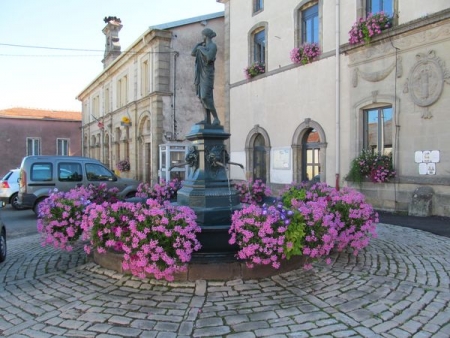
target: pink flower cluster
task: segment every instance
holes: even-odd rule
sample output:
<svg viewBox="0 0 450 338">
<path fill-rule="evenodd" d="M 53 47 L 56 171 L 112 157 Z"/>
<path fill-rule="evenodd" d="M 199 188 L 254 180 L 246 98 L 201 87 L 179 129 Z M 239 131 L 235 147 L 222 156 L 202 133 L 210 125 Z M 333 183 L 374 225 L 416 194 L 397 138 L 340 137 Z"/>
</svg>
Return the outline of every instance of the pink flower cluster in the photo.
<svg viewBox="0 0 450 338">
<path fill-rule="evenodd" d="M 365 203 L 363 195 L 355 190 L 346 188 L 339 191 L 322 183 L 316 183 L 309 188 L 305 185 L 292 186 L 285 191 L 286 198 L 281 197 L 281 202 L 276 206 L 265 206 L 250 205 L 243 209 L 234 213 L 232 219 L 230 244 L 235 244 L 239 245 L 238 258 L 247 260 L 250 267 L 256 264 L 270 264 L 277 269 L 280 265 L 280 260 L 290 256 L 298 254 L 307 256 L 310 260 L 325 259 L 327 264 L 331 264 L 330 256 L 333 249 L 340 251 L 350 248 L 355 256 L 369 244 L 370 238 L 376 237 L 376 223 L 378 223 L 378 215 L 369 204 Z M 310 269 L 312 264 L 306 263 L 305 268 Z"/>
<path fill-rule="evenodd" d="M 123 161 L 119 161 L 116 165 L 116 169 L 122 172 L 131 170 L 130 169 L 130 162 L 127 160 L 121 160 Z"/>
<path fill-rule="evenodd" d="M 235 188 L 238 192 L 240 196 L 240 202 L 247 204 L 259 204 L 263 203 L 265 197 L 270 196 L 271 192 L 270 188 L 265 185 L 262 180 L 258 179 L 254 181 L 251 180 L 247 182 L 246 181 L 239 183 L 235 183 Z"/>
<path fill-rule="evenodd" d="M 340 252 L 346 248 L 351 248 L 355 256 L 364 248 L 369 244 L 370 238 L 377 236 L 376 231 L 376 225 L 378 222 L 378 215 L 369 204 L 365 203 L 364 195 L 355 190 L 348 188 L 344 188 L 339 191 L 330 187 L 323 183 L 317 183 L 310 188 L 307 192 L 304 200 L 293 201 L 293 207 L 298 209 L 303 216 L 306 224 L 305 230 L 306 234 L 303 250 L 303 254 L 313 259 L 322 258 L 326 258 L 327 265 L 331 263 L 331 259 L 327 257 L 335 247 Z"/>
<path fill-rule="evenodd" d="M 372 182 L 376 183 L 380 183 L 389 181 L 389 179 L 395 177 L 396 173 L 390 166 L 380 165 L 376 165 L 370 172 L 370 178 Z"/>
<path fill-rule="evenodd" d="M 349 44 L 358 44 L 364 42 L 369 43 L 372 37 L 381 33 L 385 29 L 390 28 L 392 24 L 392 18 L 387 15 L 383 12 L 381 12 L 374 14 L 369 14 L 366 19 L 361 18 L 354 23 L 349 33 Z"/>
<path fill-rule="evenodd" d="M 98 186 L 90 185 L 87 187 L 82 186 L 73 189 L 67 192 L 61 192 L 55 189 L 39 206 L 39 211 L 37 223 L 37 230 L 41 233 L 43 241 L 42 245 L 50 245 L 63 250 L 71 251 L 73 242 L 79 239 L 82 233 L 81 225 L 82 215 L 87 205 L 101 201 L 105 201 L 114 202 L 118 200 L 117 194 L 119 189 L 113 188 L 108 190 L 106 184 L 103 183 Z"/>
<path fill-rule="evenodd" d="M 192 253 L 199 250 L 201 246 L 195 235 L 202 230 L 195 222 L 196 216 L 193 210 L 187 207 L 176 207 L 167 202 L 163 205 L 149 198 L 145 204 L 140 203 L 120 202 L 110 204 L 106 203 L 99 205 L 92 204 L 86 210 L 83 220 L 82 227 L 86 235 L 85 239 L 90 239 L 90 246 L 84 246 L 87 254 L 93 249 L 100 253 L 112 250 L 124 252 L 124 257 L 122 266 L 125 271 L 129 271 L 135 276 L 142 278 L 152 275 L 158 279 L 164 278 L 169 281 L 173 280 L 175 273 L 186 269 L 185 264 L 190 261 Z"/>
<path fill-rule="evenodd" d="M 148 183 L 142 183 L 138 186 L 137 190 L 136 197 L 149 198 L 157 200 L 159 203 L 176 198 L 177 192 L 182 186 L 182 182 L 177 179 L 173 179 L 172 181 L 168 182 L 161 178 L 161 183 L 156 185 L 152 186 Z"/>
<path fill-rule="evenodd" d="M 252 204 L 244 208 L 235 212 L 232 216 L 232 223 L 229 232 L 231 235 L 229 242 L 232 245 L 237 244 L 239 247 L 237 254 L 238 259 L 246 260 L 247 266 L 251 268 L 255 264 L 270 265 L 277 269 L 280 267 L 280 260 L 285 258 L 284 249 L 285 238 L 284 234 L 289 224 L 289 218 L 288 211 L 284 209 L 281 205 L 277 207 L 273 206 L 266 206 L 260 207 Z"/>
<path fill-rule="evenodd" d="M 292 62 L 305 64 L 310 63 L 316 59 L 321 53 L 319 45 L 316 43 L 304 43 L 306 44 L 302 44 L 299 48 L 294 48 L 290 53 L 290 57 L 292 61 Z"/>
<path fill-rule="evenodd" d="M 244 69 L 244 74 L 245 72 L 246 79 L 250 79 L 260 74 L 265 73 L 265 65 L 261 63 L 257 62 Z"/>
</svg>

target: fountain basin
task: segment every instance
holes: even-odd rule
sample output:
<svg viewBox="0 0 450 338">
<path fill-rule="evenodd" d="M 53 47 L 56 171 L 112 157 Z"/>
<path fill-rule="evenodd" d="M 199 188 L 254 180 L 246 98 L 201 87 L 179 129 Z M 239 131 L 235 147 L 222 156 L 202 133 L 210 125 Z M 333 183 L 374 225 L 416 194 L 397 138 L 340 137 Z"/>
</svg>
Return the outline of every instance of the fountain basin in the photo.
<svg viewBox="0 0 450 338">
<path fill-rule="evenodd" d="M 279 269 L 276 269 L 268 265 L 256 265 L 252 268 L 248 268 L 245 262 L 236 260 L 233 254 L 223 254 L 219 256 L 216 254 L 209 255 L 205 253 L 193 255 L 192 260 L 186 266 L 188 270 L 174 274 L 174 281 L 181 281 L 211 280 L 224 281 L 237 279 L 241 279 L 245 280 L 267 278 L 283 273 L 302 268 L 305 262 L 305 257 L 301 256 L 295 256 L 288 260 L 283 260 Z M 92 256 L 93 261 L 100 266 L 106 269 L 115 271 L 119 273 L 126 274 L 122 267 L 123 254 L 115 252 L 108 252 L 101 254 L 94 252 Z M 150 274 L 148 278 L 154 278 Z"/>
</svg>

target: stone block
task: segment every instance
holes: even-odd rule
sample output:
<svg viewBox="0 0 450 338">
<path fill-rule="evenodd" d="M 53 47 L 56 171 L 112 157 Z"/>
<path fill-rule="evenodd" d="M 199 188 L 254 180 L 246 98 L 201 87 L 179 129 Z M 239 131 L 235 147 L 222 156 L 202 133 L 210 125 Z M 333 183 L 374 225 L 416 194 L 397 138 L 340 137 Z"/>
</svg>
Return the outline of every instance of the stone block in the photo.
<svg viewBox="0 0 450 338">
<path fill-rule="evenodd" d="M 409 216 L 415 216 L 426 217 L 432 215 L 432 202 L 434 191 L 431 187 L 423 186 L 416 189 L 413 194 L 409 205 L 408 212 Z"/>
</svg>

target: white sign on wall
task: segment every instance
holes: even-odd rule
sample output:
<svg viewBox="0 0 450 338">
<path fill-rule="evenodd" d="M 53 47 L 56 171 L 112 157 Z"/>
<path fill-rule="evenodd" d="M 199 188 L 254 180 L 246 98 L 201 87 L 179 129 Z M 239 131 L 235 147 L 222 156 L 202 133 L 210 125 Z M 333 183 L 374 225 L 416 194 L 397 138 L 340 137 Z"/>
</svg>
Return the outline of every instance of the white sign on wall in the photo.
<svg viewBox="0 0 450 338">
<path fill-rule="evenodd" d="M 276 169 L 289 170 L 291 167 L 291 149 L 289 148 L 277 148 L 273 149 L 273 168 Z"/>
<path fill-rule="evenodd" d="M 436 163 L 440 162 L 440 152 L 437 150 L 433 150 L 431 151 L 427 150 L 425 151 L 416 151 L 414 155 L 415 161 L 415 162 L 419 164 L 419 174 L 422 175 L 436 175 Z"/>
</svg>

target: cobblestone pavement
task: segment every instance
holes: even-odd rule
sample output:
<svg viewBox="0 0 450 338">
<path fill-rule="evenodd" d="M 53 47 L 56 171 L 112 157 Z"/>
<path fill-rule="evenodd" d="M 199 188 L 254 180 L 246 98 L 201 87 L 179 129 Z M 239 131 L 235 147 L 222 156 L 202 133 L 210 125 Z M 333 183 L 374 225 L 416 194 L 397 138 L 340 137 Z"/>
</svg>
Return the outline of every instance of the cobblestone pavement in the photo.
<svg viewBox="0 0 450 338">
<path fill-rule="evenodd" d="M 0 336 L 11 337 L 241 337 L 437 337 L 450 338 L 450 239 L 417 230 L 382 224 L 378 229 L 379 238 L 372 241 L 369 247 L 357 257 L 343 253 L 334 255 L 334 263 L 330 266 L 317 265 L 313 271 L 298 270 L 266 279 L 245 281 L 235 280 L 225 282 L 203 281 L 170 283 L 152 280 L 142 280 L 116 273 L 86 262 L 81 246 L 69 254 L 47 247 L 41 248 L 38 235 L 9 241 L 9 253 L 6 261 L 0 265 Z"/>
</svg>

